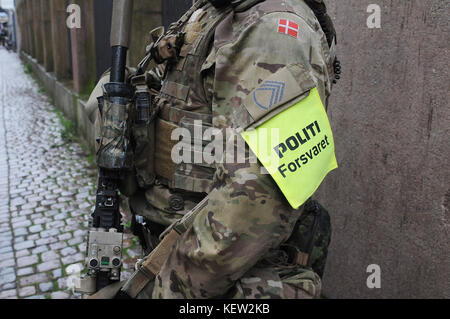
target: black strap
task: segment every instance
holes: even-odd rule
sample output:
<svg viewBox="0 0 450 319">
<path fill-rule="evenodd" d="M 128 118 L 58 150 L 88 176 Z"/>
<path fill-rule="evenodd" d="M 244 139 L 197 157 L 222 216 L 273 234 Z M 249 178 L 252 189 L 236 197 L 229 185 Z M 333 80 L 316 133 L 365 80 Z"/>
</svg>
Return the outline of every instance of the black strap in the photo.
<svg viewBox="0 0 450 319">
<path fill-rule="evenodd" d="M 320 216 L 321 214 L 321 209 L 318 202 L 313 200 L 309 200 L 305 206 L 305 210 L 312 214 L 314 217 L 314 219 L 312 231 L 312 235 L 309 239 L 307 246 L 306 244 L 307 249 L 306 252 L 309 257 L 308 260 L 308 267 L 311 267 L 311 256 L 314 248 L 314 244 L 318 229 Z"/>
<path fill-rule="evenodd" d="M 315 0 L 305 0 L 305 3 L 311 8 L 319 22 L 326 36 L 330 48 L 335 40 L 337 44 L 337 38 L 335 29 L 331 19 L 327 13 L 327 9 L 324 2 L 319 2 Z"/>
</svg>

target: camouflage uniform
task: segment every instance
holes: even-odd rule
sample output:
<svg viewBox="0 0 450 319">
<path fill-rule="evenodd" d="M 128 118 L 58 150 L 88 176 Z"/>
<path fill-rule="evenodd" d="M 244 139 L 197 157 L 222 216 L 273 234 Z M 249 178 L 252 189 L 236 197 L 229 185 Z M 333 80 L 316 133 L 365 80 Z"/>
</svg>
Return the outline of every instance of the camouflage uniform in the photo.
<svg viewBox="0 0 450 319">
<path fill-rule="evenodd" d="M 316 298 L 321 294 L 321 277 L 309 267 L 304 267 L 290 261 L 282 246 L 301 238 L 303 229 L 297 224 L 305 207 L 294 210 L 288 203 L 270 176 L 261 173 L 261 163 L 250 163 L 250 154 L 247 149 L 245 164 L 227 163 L 210 166 L 204 163 L 197 165 L 174 165 L 156 156 L 155 165 L 175 166 L 157 168 L 157 185 L 147 186 L 138 175 L 140 190 L 131 194 L 130 202 L 133 212 L 152 222 L 167 226 L 194 207 L 209 193 L 209 198 L 190 228 L 186 231 L 173 250 L 155 281 L 145 288 L 138 298 Z M 168 31 L 185 31 L 185 40 L 177 60 L 167 62 L 161 93 L 156 97 L 160 121 L 156 129 L 156 135 L 170 126 L 192 128 L 193 120 L 203 119 L 204 126 L 224 130 L 231 127 L 239 130 L 255 121 L 242 107 L 247 97 L 267 79 L 285 69 L 292 73 L 301 89 L 313 81 L 318 90 L 323 103 L 327 106 L 334 76 L 334 55 L 315 15 L 303 0 L 234 1 L 234 6 L 220 9 L 215 8 L 206 1 L 199 0 L 191 11 Z M 298 26 L 293 34 L 279 27 L 285 20 Z M 330 238 L 326 236 L 320 240 L 327 248 Z M 173 147 L 166 133 L 164 138 L 169 149 Z M 236 133 L 235 148 L 240 142 L 241 136 Z M 158 155 L 168 151 L 156 146 Z M 302 92 L 285 92 L 295 96 Z M 317 267 L 323 271 L 323 263 Z"/>
</svg>

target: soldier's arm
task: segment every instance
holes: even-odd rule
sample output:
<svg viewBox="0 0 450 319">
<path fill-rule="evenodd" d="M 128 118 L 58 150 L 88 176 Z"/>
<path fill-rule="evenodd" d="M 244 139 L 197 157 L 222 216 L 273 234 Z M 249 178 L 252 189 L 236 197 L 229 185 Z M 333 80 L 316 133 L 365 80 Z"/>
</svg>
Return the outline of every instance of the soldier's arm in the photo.
<svg viewBox="0 0 450 319">
<path fill-rule="evenodd" d="M 153 298 L 213 298 L 223 296 L 234 284 L 240 278 L 272 249 L 276 248 L 289 237 L 302 210 L 293 210 L 270 175 L 261 174 L 261 167 L 260 163 L 248 164 L 239 164 L 227 163 L 219 166 L 216 174 L 217 184 L 210 194 L 208 203 L 201 211 L 195 220 L 193 225 L 181 238 L 157 277 L 153 294 Z M 324 59 L 323 44 L 324 36 L 299 17 L 288 13 L 273 13 L 265 16 L 236 35 L 232 34 L 233 27 L 225 25 L 217 30 L 216 39 L 230 39 L 228 43 L 213 51 L 215 66 L 213 113 L 218 127 L 238 126 L 232 119 L 232 114 L 224 110 L 237 109 L 252 91 L 267 78 L 278 71 L 292 64 L 303 63 L 309 76 L 314 78 L 325 105 L 328 73 L 328 68 Z M 298 37 L 283 34 L 279 28 L 280 19 L 287 19 L 298 24 Z"/>
</svg>

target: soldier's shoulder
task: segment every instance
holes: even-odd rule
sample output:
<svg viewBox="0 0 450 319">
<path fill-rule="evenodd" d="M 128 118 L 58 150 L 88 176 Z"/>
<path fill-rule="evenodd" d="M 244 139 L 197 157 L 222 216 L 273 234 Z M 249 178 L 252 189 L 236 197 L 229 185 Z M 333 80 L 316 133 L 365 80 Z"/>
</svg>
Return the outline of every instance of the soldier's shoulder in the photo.
<svg viewBox="0 0 450 319">
<path fill-rule="evenodd" d="M 268 14 L 277 13 L 288 13 L 296 15 L 300 18 L 304 19 L 308 22 L 315 23 L 315 16 L 313 12 L 307 4 L 302 0 L 266 0 L 248 8 L 247 10 L 238 10 L 236 11 L 247 12 L 251 14 L 258 13 L 259 17 L 263 17 Z"/>
<path fill-rule="evenodd" d="M 216 34 L 215 47 L 217 48 L 241 38 L 243 33 L 254 31 L 253 35 L 259 37 L 264 37 L 264 32 L 275 25 L 276 30 L 282 32 L 283 30 L 289 35 L 290 30 L 295 36 L 295 29 L 304 33 L 314 33 L 320 30 L 320 26 L 312 10 L 301 0 L 267 0 L 248 7 L 236 8 L 232 15 L 222 21 L 216 29 Z M 283 29 L 283 25 L 286 25 L 287 29 Z"/>
</svg>

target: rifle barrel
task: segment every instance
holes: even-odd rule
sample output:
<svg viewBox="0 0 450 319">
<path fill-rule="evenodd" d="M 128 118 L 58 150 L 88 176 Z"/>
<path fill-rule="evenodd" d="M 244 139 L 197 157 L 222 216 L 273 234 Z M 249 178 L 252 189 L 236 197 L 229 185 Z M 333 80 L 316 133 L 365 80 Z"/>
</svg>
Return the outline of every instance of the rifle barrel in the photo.
<svg viewBox="0 0 450 319">
<path fill-rule="evenodd" d="M 129 46 L 133 8 L 133 0 L 114 0 L 113 5 L 113 12 L 111 26 L 111 45 L 112 49 L 111 82 L 120 83 L 125 82 L 125 75 L 127 51 Z"/>
</svg>

